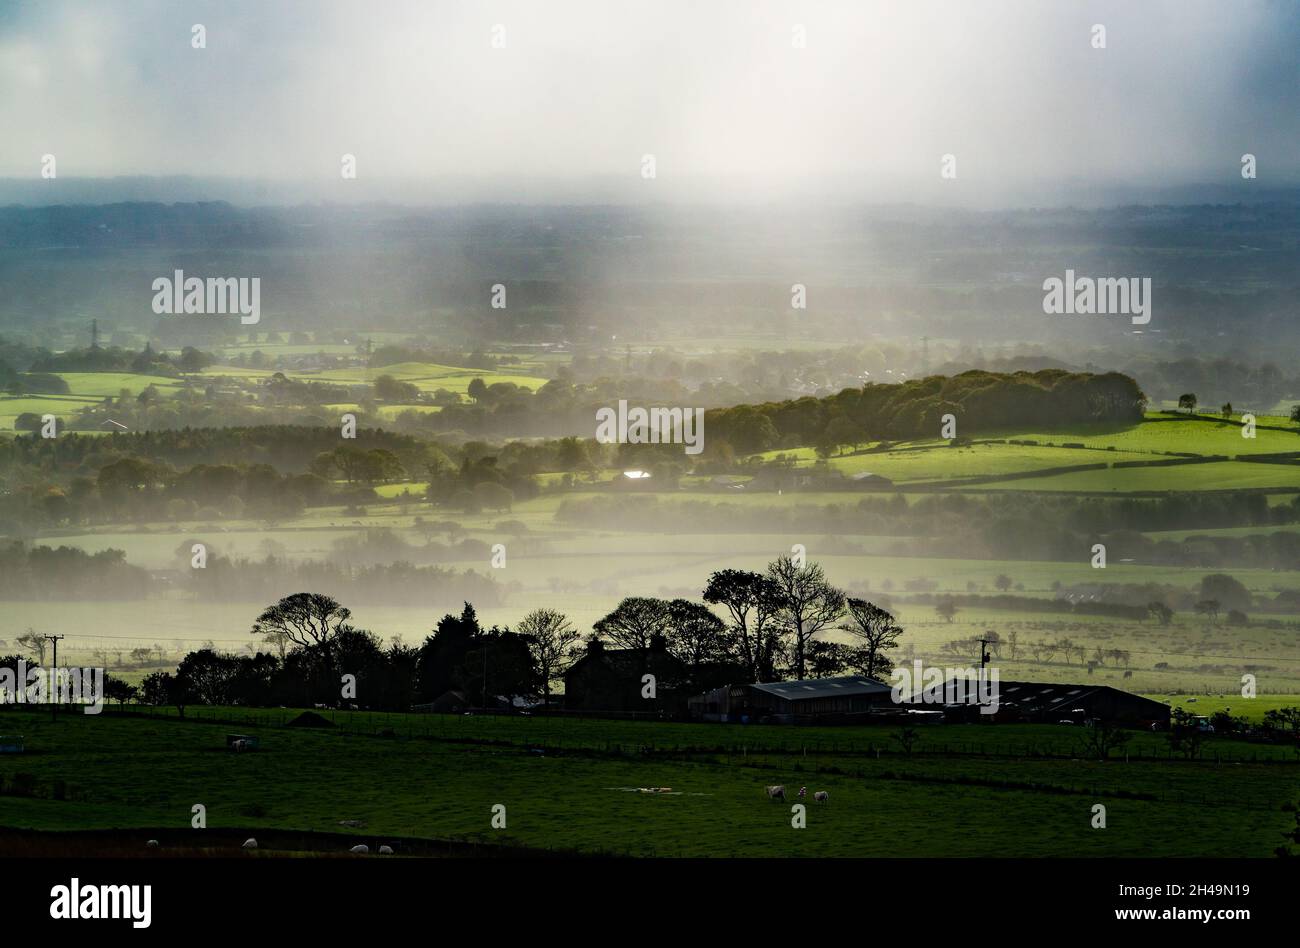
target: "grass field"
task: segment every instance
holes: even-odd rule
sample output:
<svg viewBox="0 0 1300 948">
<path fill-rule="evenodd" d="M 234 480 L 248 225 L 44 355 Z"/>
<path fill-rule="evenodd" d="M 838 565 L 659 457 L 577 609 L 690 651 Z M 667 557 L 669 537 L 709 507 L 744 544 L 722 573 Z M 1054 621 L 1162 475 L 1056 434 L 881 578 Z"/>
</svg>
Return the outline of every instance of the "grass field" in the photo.
<svg viewBox="0 0 1300 948">
<path fill-rule="evenodd" d="M 992 481 L 981 486 L 987 489 L 1088 492 L 1120 494 L 1133 492 L 1172 491 L 1188 492 L 1251 489 L 1270 489 L 1300 490 L 1300 465 L 1255 463 L 1226 461 L 1163 467 L 1147 467 L 1085 471 L 1053 475 L 1022 481 Z"/>
<path fill-rule="evenodd" d="M 1171 452 L 1235 456 L 1245 454 L 1300 451 L 1300 428 L 1283 416 L 1257 415 L 1255 438 L 1243 438 L 1239 414 L 1227 421 L 1211 416 L 1199 416 L 1195 419 L 1168 420 L 1170 416 L 1164 413 L 1151 413 L 1143 423 L 1119 429 L 1081 426 L 1062 432 L 1012 432 L 1008 437 L 1038 441 L 1042 444 L 1068 442 L 1082 443 L 1087 448 L 1104 449 L 1112 447 L 1117 451 L 1139 453 L 1162 453 Z"/>
<path fill-rule="evenodd" d="M 0 759 L 0 777 L 33 795 L 4 797 L 5 826 L 50 829 L 189 827 L 194 804 L 206 806 L 208 826 L 340 831 L 340 821 L 364 820 L 364 828 L 348 831 L 373 846 L 390 836 L 467 840 L 541 848 L 663 856 L 1269 856 L 1291 823 L 1300 766 L 1281 749 L 1214 740 L 1202 760 L 1168 759 L 1157 735 L 1135 734 L 1128 757 L 1102 762 L 1081 758 L 1072 729 L 1049 726 L 937 726 L 925 730 L 912 755 L 902 753 L 886 728 L 809 729 L 587 721 L 354 715 L 345 730 L 307 731 L 278 726 L 294 712 L 204 712 L 236 719 L 229 724 L 137 716 L 66 714 L 55 724 L 43 713 L 7 708 L 0 715 L 5 730 L 24 734 L 29 753 Z M 256 733 L 262 749 L 238 755 L 225 751 L 223 735 L 232 731 Z M 794 790 L 808 787 L 806 829 L 791 827 Z M 762 787 L 780 783 L 791 792 L 787 804 L 767 801 Z M 1091 829 L 1093 805 L 1106 806 L 1106 830 Z M 490 823 L 495 805 L 506 807 L 507 827 L 493 830 Z M 813 804 L 813 790 L 828 790 L 830 803 Z M 670 793 L 638 792 L 656 786 Z"/>
<path fill-rule="evenodd" d="M 284 373 L 290 378 L 308 382 L 317 381 L 339 384 L 371 384 L 378 378 L 385 375 L 413 384 L 422 391 L 431 392 L 443 389 L 463 395 L 474 378 L 481 378 L 488 386 L 500 382 L 509 382 L 534 390 L 545 384 L 549 379 L 528 374 L 525 370 L 502 369 L 482 370 L 431 363 L 407 362 L 375 368 L 357 367 L 316 371 L 288 370 Z M 275 373 L 275 369 L 257 369 L 226 365 L 214 365 L 203 369 L 203 376 L 248 380 L 263 378 Z"/>
<path fill-rule="evenodd" d="M 25 413 L 41 415 L 48 413 L 67 421 L 77 414 L 84 407 L 96 404 L 102 400 L 98 397 L 74 395 L 35 395 L 33 396 L 0 396 L 0 432 L 12 432 L 18 416 Z"/>
</svg>

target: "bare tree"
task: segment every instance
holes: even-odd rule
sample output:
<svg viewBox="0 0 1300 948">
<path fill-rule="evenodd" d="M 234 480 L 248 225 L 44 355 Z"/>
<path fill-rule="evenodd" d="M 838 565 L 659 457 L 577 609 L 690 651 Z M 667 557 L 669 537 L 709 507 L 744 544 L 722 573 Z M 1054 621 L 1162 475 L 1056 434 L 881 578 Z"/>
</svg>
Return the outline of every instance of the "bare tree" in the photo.
<svg viewBox="0 0 1300 948">
<path fill-rule="evenodd" d="M 888 674 L 892 669 L 893 662 L 883 653 L 894 648 L 903 631 L 891 614 L 871 603 L 860 599 L 848 598 L 846 602 L 848 621 L 838 627 L 860 642 L 863 657 L 861 671 L 868 677 L 877 677 Z"/>
<path fill-rule="evenodd" d="M 1083 750 L 1085 755 L 1100 760 L 1107 760 L 1112 749 L 1117 749 L 1128 743 L 1131 735 L 1120 727 L 1099 720 L 1094 722 L 1082 732 Z"/>
<path fill-rule="evenodd" d="M 844 595 L 827 581 L 821 567 L 814 563 L 797 566 L 791 557 L 783 556 L 769 565 L 767 575 L 775 584 L 781 596 L 781 615 L 793 636 L 794 668 L 797 679 L 805 678 L 807 648 L 814 636 L 824 628 L 839 619 L 844 609 Z"/>
<path fill-rule="evenodd" d="M 560 677 L 568 664 L 579 634 L 570 624 L 566 616 L 552 609 L 537 609 L 527 614 L 518 625 L 517 631 L 528 639 L 529 649 L 540 672 L 544 696 L 549 701 L 551 683 Z"/>
<path fill-rule="evenodd" d="M 288 645 L 290 641 L 286 633 L 278 631 L 269 631 L 262 638 L 263 643 L 272 647 L 277 651 L 280 661 L 283 662 L 286 656 Z"/>
<path fill-rule="evenodd" d="M 712 573 L 702 596 L 706 603 L 723 605 L 730 617 L 730 631 L 733 637 L 730 649 L 748 670 L 753 682 L 769 681 L 774 675 L 775 640 L 771 634 L 775 627 L 775 620 L 780 610 L 780 593 L 772 579 L 755 572 L 728 569 Z"/>
<path fill-rule="evenodd" d="M 910 755 L 920 736 L 914 727 L 904 726 L 898 731 L 891 735 L 892 739 L 899 743 L 905 754 Z"/>
<path fill-rule="evenodd" d="M 16 644 L 31 651 L 36 655 L 38 664 L 44 667 L 48 640 L 36 633 L 29 626 L 28 631 L 16 638 Z"/>
</svg>

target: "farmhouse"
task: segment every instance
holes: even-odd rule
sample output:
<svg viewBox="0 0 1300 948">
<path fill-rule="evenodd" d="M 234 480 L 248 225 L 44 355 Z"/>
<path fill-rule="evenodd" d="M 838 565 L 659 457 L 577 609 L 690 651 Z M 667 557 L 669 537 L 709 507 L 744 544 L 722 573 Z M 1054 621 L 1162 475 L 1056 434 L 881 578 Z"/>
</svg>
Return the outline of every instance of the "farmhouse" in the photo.
<svg viewBox="0 0 1300 948">
<path fill-rule="evenodd" d="M 998 683 L 998 712 L 989 716 L 996 721 L 1018 721 L 1055 724 L 1060 723 L 1080 724 L 1092 719 L 1147 728 L 1153 725 L 1167 728 L 1170 718 L 1170 707 L 1160 702 L 1104 685 L 1091 685 L 1005 681 Z M 946 717 L 951 720 L 973 720 L 981 717 L 978 706 L 968 703 L 942 705 Z"/>
<path fill-rule="evenodd" d="M 891 706 L 891 688 L 884 683 L 862 676 L 844 676 L 832 678 L 732 685 L 714 689 L 691 698 L 688 703 L 692 716 L 707 721 L 757 722 L 761 721 L 788 722 L 799 720 L 830 720 L 869 713 L 873 708 Z"/>
<path fill-rule="evenodd" d="M 685 664 L 667 652 L 663 637 L 654 636 L 648 648 L 609 649 L 597 639 L 589 643 L 585 654 L 565 671 L 565 707 L 571 710 L 618 712 L 656 712 L 681 710 L 684 706 L 683 686 L 688 676 Z M 653 675 L 655 698 L 643 697 L 646 675 Z"/>
</svg>

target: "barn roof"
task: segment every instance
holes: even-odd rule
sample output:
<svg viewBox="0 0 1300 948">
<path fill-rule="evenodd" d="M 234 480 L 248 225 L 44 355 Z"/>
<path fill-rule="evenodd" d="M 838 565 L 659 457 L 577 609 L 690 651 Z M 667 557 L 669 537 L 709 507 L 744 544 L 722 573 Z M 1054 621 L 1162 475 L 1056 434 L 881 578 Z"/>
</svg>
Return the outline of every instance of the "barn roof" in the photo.
<svg viewBox="0 0 1300 948">
<path fill-rule="evenodd" d="M 789 700 L 796 700 L 834 696 L 888 693 L 892 690 L 888 685 L 864 676 L 844 676 L 829 678 L 753 684 L 749 687 Z"/>
<path fill-rule="evenodd" d="M 1129 700 L 1147 703 L 1160 708 L 1166 707 L 1160 702 L 1106 685 L 1012 681 L 999 681 L 997 685 L 999 703 L 1004 706 L 1014 706 L 1026 711 L 1047 713 L 1055 711 L 1065 712 L 1075 705 L 1085 703 L 1092 697 L 1103 692 L 1114 692 Z M 927 688 L 919 688 L 911 700 L 916 701 Z M 967 692 L 974 687 L 974 682 L 967 680 L 965 686 Z M 949 679 L 945 684 L 945 695 L 949 682 L 956 679 Z"/>
</svg>

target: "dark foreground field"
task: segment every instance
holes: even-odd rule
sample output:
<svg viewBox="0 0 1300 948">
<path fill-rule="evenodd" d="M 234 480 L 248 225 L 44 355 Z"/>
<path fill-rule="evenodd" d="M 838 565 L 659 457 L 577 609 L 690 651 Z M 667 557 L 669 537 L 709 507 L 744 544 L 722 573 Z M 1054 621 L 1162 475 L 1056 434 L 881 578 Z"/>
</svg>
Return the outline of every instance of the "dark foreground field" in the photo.
<svg viewBox="0 0 1300 948">
<path fill-rule="evenodd" d="M 56 831 L 0 835 L 0 854 L 57 854 L 67 845 L 84 855 L 234 854 L 245 835 L 257 836 L 264 849 L 292 853 L 342 853 L 355 842 L 393 844 L 399 855 L 478 855 L 535 851 L 674 856 L 1271 856 L 1295 821 L 1291 809 L 1300 796 L 1300 762 L 1290 748 L 1216 740 L 1196 760 L 1172 756 L 1161 735 L 1138 734 L 1109 761 L 1085 759 L 1079 729 L 1065 726 L 937 726 L 924 729 L 909 755 L 884 727 L 816 729 L 533 719 L 339 714 L 334 729 L 308 730 L 282 726 L 298 712 L 225 709 L 189 709 L 186 720 L 140 713 L 59 716 L 9 707 L 0 712 L 0 732 L 25 735 L 26 753 L 0 757 L 0 824 L 9 829 Z M 261 749 L 237 755 L 225 750 L 225 734 L 257 734 Z M 798 787 L 808 787 L 806 829 L 791 827 L 791 805 Z M 767 801 L 763 787 L 785 783 L 792 797 L 785 804 Z M 190 829 L 193 805 L 206 806 L 207 830 Z M 1106 829 L 1092 828 L 1096 804 L 1106 807 Z M 505 828 L 491 826 L 496 806 L 505 807 Z M 828 804 L 812 802 L 816 789 L 830 792 Z M 164 843 L 159 851 L 144 848 L 149 837 Z"/>
</svg>

